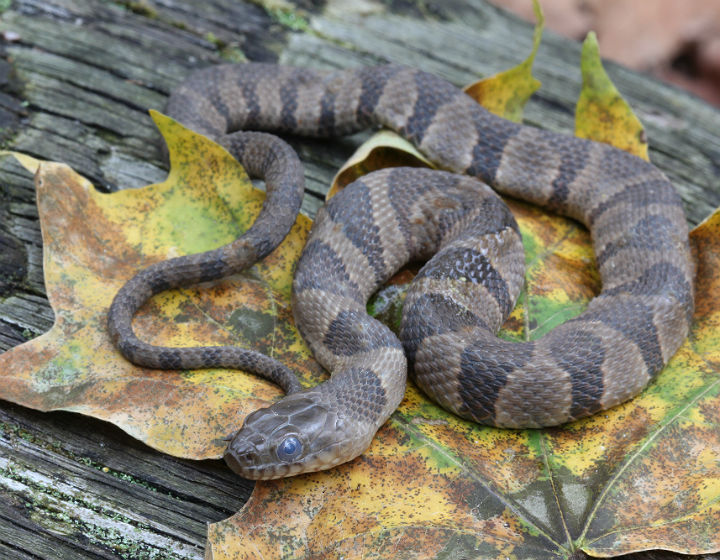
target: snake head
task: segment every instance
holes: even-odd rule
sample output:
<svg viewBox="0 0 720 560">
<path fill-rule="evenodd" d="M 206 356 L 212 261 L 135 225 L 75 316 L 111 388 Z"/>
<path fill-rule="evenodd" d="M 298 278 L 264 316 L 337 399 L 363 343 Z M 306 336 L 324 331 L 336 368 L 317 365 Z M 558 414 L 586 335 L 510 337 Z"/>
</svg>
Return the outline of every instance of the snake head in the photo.
<svg viewBox="0 0 720 560">
<path fill-rule="evenodd" d="M 321 392 L 312 389 L 289 395 L 267 408 L 260 409 L 247 416 L 242 427 L 231 441 L 224 455 L 224 460 L 234 472 L 248 479 L 266 480 L 326 469 L 351 459 L 363 451 L 364 447 L 355 452 L 356 444 L 352 443 L 350 423 L 323 402 Z"/>
</svg>

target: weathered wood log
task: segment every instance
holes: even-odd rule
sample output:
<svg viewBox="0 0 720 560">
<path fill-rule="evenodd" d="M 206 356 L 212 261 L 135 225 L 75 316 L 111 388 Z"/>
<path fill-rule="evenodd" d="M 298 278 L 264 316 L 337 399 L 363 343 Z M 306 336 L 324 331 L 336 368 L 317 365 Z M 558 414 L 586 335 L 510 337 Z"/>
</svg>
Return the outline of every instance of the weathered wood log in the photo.
<svg viewBox="0 0 720 560">
<path fill-rule="evenodd" d="M 0 31 L 5 39 L 0 64 L 0 136 L 5 147 L 69 164 L 103 189 L 137 187 L 165 177 L 155 131 L 145 111 L 149 108 L 162 109 L 167 94 L 191 69 L 226 60 L 251 59 L 330 68 L 386 61 L 410 64 L 437 73 L 459 85 L 512 66 L 527 56 L 531 42 L 531 26 L 479 0 L 435 2 L 304 2 L 268 10 L 254 3 L 229 0 L 124 1 L 82 0 L 15 0 L 0 17 Z M 0 558 L 202 558 L 206 523 L 220 520 L 239 510 L 253 487 L 233 475 L 218 461 L 181 461 L 146 448 L 109 424 L 67 413 L 44 414 L 0 401 Z M 681 192 L 693 225 L 720 204 L 720 113 L 692 96 L 610 63 L 608 73 L 648 127 L 652 160 L 669 175 Z M 0 163 L 0 352 L 48 330 L 54 317 L 44 294 L 41 242 L 31 176 L 9 158 Z M 534 67 L 544 86 L 527 107 L 526 122 L 570 132 L 580 79 L 578 44 L 547 32 Z M 363 135 L 329 142 L 290 139 L 306 164 L 308 191 L 302 210 L 313 216 L 336 169 L 362 139 Z M 679 556 L 660 552 L 631 555 L 635 559 L 667 559 Z"/>
</svg>

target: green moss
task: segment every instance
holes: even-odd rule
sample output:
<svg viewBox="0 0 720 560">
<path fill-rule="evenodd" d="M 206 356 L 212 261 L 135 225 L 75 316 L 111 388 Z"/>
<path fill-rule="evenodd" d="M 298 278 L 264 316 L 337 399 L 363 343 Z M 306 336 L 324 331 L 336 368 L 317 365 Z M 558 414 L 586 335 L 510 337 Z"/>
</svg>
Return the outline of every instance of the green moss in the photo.
<svg viewBox="0 0 720 560">
<path fill-rule="evenodd" d="M 35 479 L 23 476 L 11 463 L 6 469 L 0 471 L 5 477 L 21 483 L 31 491 L 32 497 L 24 502 L 32 520 L 56 533 L 66 535 L 81 534 L 92 542 L 111 548 L 119 553 L 121 558 L 136 559 L 142 558 L 153 559 L 180 559 L 186 556 L 134 541 L 127 531 L 109 527 L 100 526 L 82 519 L 75 512 L 85 511 L 89 510 L 100 516 L 131 527 L 136 532 L 153 530 L 149 525 L 139 522 L 117 512 L 101 506 L 91 501 L 85 500 L 82 492 L 70 494 L 40 483 Z M 64 503 L 70 506 L 63 509 L 58 508 L 59 503 Z"/>
<path fill-rule="evenodd" d="M 226 46 L 220 50 L 220 56 L 228 62 L 235 63 L 247 62 L 247 58 L 242 50 L 236 45 L 231 44 Z"/>
<path fill-rule="evenodd" d="M 151 485 L 147 482 L 120 471 L 113 470 L 102 464 L 87 457 L 75 457 L 75 460 L 116 478 L 142 487 L 152 492 L 158 492 L 157 488 Z"/>
<path fill-rule="evenodd" d="M 186 23 L 181 21 L 173 21 L 169 23 L 174 27 L 181 30 L 188 30 L 188 27 Z"/>
<path fill-rule="evenodd" d="M 122 137 L 118 134 L 114 132 L 107 129 L 100 129 L 96 131 L 95 130 L 94 134 L 109 143 L 114 143 L 116 144 L 122 142 Z"/>
<path fill-rule="evenodd" d="M 393 284 L 382 288 L 368 300 L 367 310 L 370 315 L 384 323 L 397 334 L 399 333 L 402 319 L 402 311 L 405 297 L 410 284 Z"/>
<path fill-rule="evenodd" d="M 4 12 L 10 8 L 12 3 L 12 0 L 0 0 L 0 13 Z"/>
<path fill-rule="evenodd" d="M 22 335 L 26 340 L 30 340 L 38 336 L 38 333 L 37 333 L 32 330 L 28 328 L 26 328 L 22 331 Z"/>
<path fill-rule="evenodd" d="M 0 432 L 10 435 L 22 440 L 33 443 L 37 443 L 33 435 L 29 432 L 23 429 L 16 425 L 12 425 L 7 423 L 0 423 Z"/>
<path fill-rule="evenodd" d="M 205 40 L 214 45 L 223 59 L 229 62 L 246 62 L 247 58 L 239 47 L 237 43 L 228 43 L 219 38 L 213 32 L 209 32 L 204 35 Z"/>
<path fill-rule="evenodd" d="M 204 39 L 210 43 L 214 44 L 219 50 L 224 45 L 223 41 L 218 38 L 215 34 L 211 32 L 207 32 L 204 36 Z"/>
<path fill-rule="evenodd" d="M 128 10 L 138 15 L 144 16 L 150 18 L 157 18 L 158 15 L 156 10 L 151 6 L 140 0 L 139 1 L 125 0 L 117 3 L 122 6 Z"/>
<path fill-rule="evenodd" d="M 269 15 L 278 23 L 294 31 L 307 31 L 309 27 L 309 24 L 306 18 L 291 10 L 286 8 L 272 8 L 267 10 Z"/>
<path fill-rule="evenodd" d="M 88 457 L 81 457 L 66 449 L 62 442 L 56 441 L 49 441 L 37 437 L 34 433 L 16 425 L 0 422 L 0 433 L 5 434 L 51 451 L 62 455 L 71 460 L 95 469 L 119 479 L 142 487 L 152 492 L 158 492 L 157 488 L 146 481 L 142 480 L 124 472 L 113 470 L 102 464 Z M 174 497 L 172 494 L 166 493 L 167 496 Z M 57 497 L 66 498 L 58 494 Z"/>
</svg>

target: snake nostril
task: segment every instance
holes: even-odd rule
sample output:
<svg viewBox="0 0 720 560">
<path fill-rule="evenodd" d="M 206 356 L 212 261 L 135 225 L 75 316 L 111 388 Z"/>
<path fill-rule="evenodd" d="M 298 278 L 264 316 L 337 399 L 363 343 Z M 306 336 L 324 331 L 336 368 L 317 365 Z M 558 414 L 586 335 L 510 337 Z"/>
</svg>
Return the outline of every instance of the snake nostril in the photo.
<svg viewBox="0 0 720 560">
<path fill-rule="evenodd" d="M 250 459 L 257 458 L 257 453 L 255 447 L 251 443 L 244 441 L 233 441 L 228 447 L 225 455 L 231 455 L 236 458 Z"/>
<path fill-rule="evenodd" d="M 230 446 L 225 453 L 223 457 L 224 461 L 233 471 L 242 476 L 247 474 L 246 469 L 250 468 L 259 464 L 260 462 L 259 456 L 256 450 L 250 446 L 245 445 L 243 446 Z"/>
</svg>

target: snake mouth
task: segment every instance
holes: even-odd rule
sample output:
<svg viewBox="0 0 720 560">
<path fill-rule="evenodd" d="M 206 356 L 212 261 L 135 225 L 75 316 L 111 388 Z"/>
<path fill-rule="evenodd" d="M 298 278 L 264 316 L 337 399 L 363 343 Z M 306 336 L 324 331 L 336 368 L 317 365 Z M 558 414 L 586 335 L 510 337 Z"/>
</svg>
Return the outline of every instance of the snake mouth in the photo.
<svg viewBox="0 0 720 560">
<path fill-rule="evenodd" d="M 232 449 L 228 448 L 223 457 L 224 461 L 232 471 L 244 478 L 252 480 L 271 480 L 309 472 L 325 470 L 347 461 L 355 457 L 348 457 L 342 445 L 332 445 L 305 457 L 300 461 L 289 463 L 270 463 L 259 460 L 260 455 L 252 444 L 247 443 L 242 448 L 236 447 Z"/>
<path fill-rule="evenodd" d="M 249 475 L 253 469 L 252 463 L 252 460 L 256 454 L 249 452 L 239 454 L 235 451 L 228 448 L 223 456 L 224 461 L 231 470 L 237 474 L 246 478 L 254 478 Z M 242 462 L 237 459 L 240 457 L 244 460 Z"/>
<path fill-rule="evenodd" d="M 269 462 L 263 453 L 252 442 L 235 440 L 228 447 L 222 458 L 231 470 L 240 476 L 253 480 L 269 480 L 293 475 L 307 471 L 306 460 L 285 463 L 281 462 Z"/>
<path fill-rule="evenodd" d="M 224 459 L 227 465 L 238 475 L 244 478 L 252 480 L 269 480 L 281 478 L 308 471 L 305 467 L 304 463 L 300 463 L 271 465 L 242 465 L 230 454 L 225 454 Z"/>
</svg>

